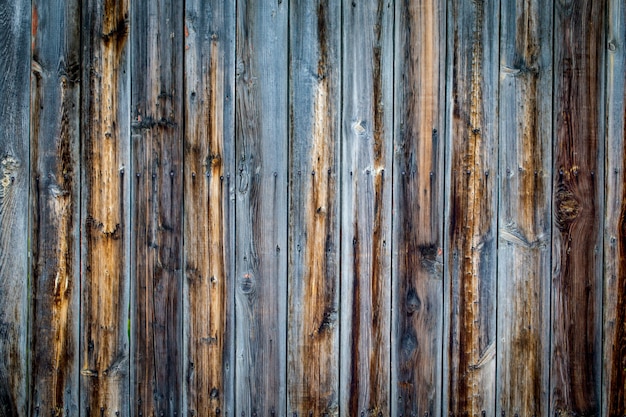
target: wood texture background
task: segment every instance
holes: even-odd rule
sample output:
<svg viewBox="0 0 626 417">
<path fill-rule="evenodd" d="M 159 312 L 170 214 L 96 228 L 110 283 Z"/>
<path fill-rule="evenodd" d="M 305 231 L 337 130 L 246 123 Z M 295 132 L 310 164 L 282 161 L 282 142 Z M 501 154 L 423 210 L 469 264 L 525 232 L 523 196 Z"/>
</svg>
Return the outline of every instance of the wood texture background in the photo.
<svg viewBox="0 0 626 417">
<path fill-rule="evenodd" d="M 622 0 L 366 0 L 205 0 L 133 2 L 126 0 L 0 2 L 0 337 L 0 416 L 445 417 L 622 416 L 626 414 L 626 54 L 626 8 Z"/>
</svg>

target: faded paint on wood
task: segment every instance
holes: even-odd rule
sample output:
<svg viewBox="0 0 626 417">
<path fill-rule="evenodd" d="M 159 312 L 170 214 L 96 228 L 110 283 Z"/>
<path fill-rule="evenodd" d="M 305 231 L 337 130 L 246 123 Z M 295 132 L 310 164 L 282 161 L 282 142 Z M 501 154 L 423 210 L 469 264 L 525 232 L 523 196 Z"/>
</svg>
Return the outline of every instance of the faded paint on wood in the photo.
<svg viewBox="0 0 626 417">
<path fill-rule="evenodd" d="M 377 415 L 390 416 L 391 280 L 391 217 L 393 105 L 393 3 L 382 0 L 374 2 L 360 2 L 347 0 L 343 2 L 343 49 L 342 80 L 343 102 L 342 118 L 341 217 L 342 238 L 341 251 L 341 305 L 340 392 L 342 416 Z"/>
<path fill-rule="evenodd" d="M 132 70 L 131 104 L 132 116 L 133 207 L 131 220 L 133 225 L 131 319 L 131 414 L 149 416 L 166 415 L 171 416 L 180 412 L 183 381 L 182 368 L 182 277 L 183 131 L 183 47 L 184 43 L 183 8 L 166 0 L 147 2 L 132 2 L 131 7 Z"/>
<path fill-rule="evenodd" d="M 604 263 L 603 330 L 604 340 L 602 359 L 602 415 L 609 417 L 621 417 L 626 415 L 626 175 L 626 148 L 624 142 L 626 135 L 626 5 L 621 0 L 610 0 L 608 4 L 607 43 L 606 101 L 607 105 L 606 148 L 605 200 L 606 204 L 604 230 Z"/>
<path fill-rule="evenodd" d="M 446 300 L 445 306 L 443 415 L 461 416 L 465 414 L 495 416 L 496 290 L 497 177 L 498 121 L 497 116 L 499 0 L 476 1 L 468 0 L 455 0 L 448 6 L 448 16 L 447 129 L 447 197 L 445 261 Z"/>
<path fill-rule="evenodd" d="M 184 52 L 185 70 L 184 96 L 185 110 L 184 175 L 184 302 L 183 415 L 214 416 L 234 414 L 234 287 L 234 203 L 231 199 L 231 189 L 235 183 L 234 100 L 235 2 L 218 0 L 208 2 L 196 0 L 185 2 Z"/>
<path fill-rule="evenodd" d="M 236 416 L 281 416 L 286 414 L 287 264 L 287 201 L 288 132 L 287 121 L 288 53 L 288 1 L 281 1 L 269 3 L 259 0 L 242 0 L 237 2 L 236 135 L 237 178 L 236 183 L 236 387 Z"/>
<path fill-rule="evenodd" d="M 600 401 L 602 346 L 602 234 L 604 159 L 604 95 L 603 91 L 605 2 L 579 0 L 570 2 L 558 1 L 555 10 L 554 45 L 554 100 L 553 197 L 552 284 L 551 373 L 550 381 L 551 416 L 599 415 L 601 405 Z"/>
<path fill-rule="evenodd" d="M 288 415 L 309 416 L 337 416 L 339 411 L 339 252 L 340 248 L 338 175 L 341 96 L 340 31 L 341 4 L 337 2 L 315 1 L 292 1 L 290 5 L 290 57 L 289 116 L 290 126 L 289 197 L 289 267 L 288 364 Z"/>
<path fill-rule="evenodd" d="M 112 1 L 94 1 L 85 4 L 82 17 L 82 38 L 83 48 L 81 129 L 82 147 L 82 197 L 81 226 L 82 230 L 81 337 L 80 363 L 81 375 L 81 414 L 88 415 L 97 413 L 101 416 L 129 416 L 129 361 L 128 310 L 130 283 L 130 124 L 130 71 L 128 67 L 129 43 L 129 3 L 125 0 Z"/>
<path fill-rule="evenodd" d="M 80 87 L 80 6 L 78 0 L 37 1 L 32 2 L 31 133 L 30 141 L 31 159 L 31 185 L 32 299 L 30 320 L 31 326 L 30 415 L 45 414 L 59 416 L 78 414 L 79 376 L 79 301 L 80 297 L 79 240 L 80 180 L 79 131 Z"/>
<path fill-rule="evenodd" d="M 551 228 L 552 99 L 552 9 L 535 0 L 518 0 L 503 3 L 501 9 L 499 119 L 500 140 L 499 169 L 500 181 L 498 235 L 497 377 L 497 395 L 496 414 L 503 413 L 507 416 L 548 416 L 550 315 L 550 283 L 551 263 L 550 252 Z"/>
<path fill-rule="evenodd" d="M 28 277 L 29 201 L 29 108 L 30 47 L 31 1 L 0 2 L 0 57 L 0 92 L 0 188 L 0 359 L 0 417 L 26 415 L 28 393 L 27 380 Z"/>
<path fill-rule="evenodd" d="M 438 1 L 407 1 L 396 2 L 395 81 L 394 133 L 393 206 L 393 274 L 394 292 L 392 301 L 394 326 L 392 341 L 393 368 L 392 399 L 392 415 L 437 416 L 441 414 L 443 303 L 443 260 L 444 164 L 445 66 L 445 3 Z"/>
</svg>

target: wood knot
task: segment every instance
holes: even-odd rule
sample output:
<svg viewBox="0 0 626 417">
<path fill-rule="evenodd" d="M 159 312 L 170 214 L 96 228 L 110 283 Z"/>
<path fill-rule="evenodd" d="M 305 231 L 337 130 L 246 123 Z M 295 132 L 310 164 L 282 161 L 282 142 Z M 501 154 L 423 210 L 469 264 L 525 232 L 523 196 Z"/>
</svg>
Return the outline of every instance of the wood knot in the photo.
<svg viewBox="0 0 626 417">
<path fill-rule="evenodd" d="M 578 217 L 581 211 L 581 207 L 580 204 L 571 191 L 563 186 L 560 186 L 556 193 L 556 203 L 557 210 L 555 214 L 557 226 L 561 231 L 567 230 L 572 222 Z"/>
</svg>

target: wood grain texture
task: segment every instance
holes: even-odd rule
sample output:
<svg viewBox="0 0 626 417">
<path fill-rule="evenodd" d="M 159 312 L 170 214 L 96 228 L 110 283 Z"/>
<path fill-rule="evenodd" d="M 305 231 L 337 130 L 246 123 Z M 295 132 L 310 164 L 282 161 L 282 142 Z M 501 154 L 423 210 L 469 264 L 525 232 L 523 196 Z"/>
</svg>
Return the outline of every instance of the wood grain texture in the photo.
<svg viewBox="0 0 626 417">
<path fill-rule="evenodd" d="M 552 96 L 552 9 L 535 0 L 518 0 L 513 2 L 502 2 L 501 10 L 499 115 L 500 146 L 499 151 L 499 174 L 500 178 L 498 234 L 497 377 L 497 413 L 503 413 L 507 416 L 537 416 L 548 415 L 550 324 L 550 287 L 551 261 L 550 255 L 551 225 Z"/>
<path fill-rule="evenodd" d="M 133 258 L 131 308 L 131 414 L 138 416 L 178 415 L 181 411 L 183 378 L 182 363 L 182 265 L 183 145 L 183 81 L 184 9 L 168 0 L 131 3 L 132 77 L 131 97 L 132 115 L 132 159 L 133 167 L 132 252 Z"/>
<path fill-rule="evenodd" d="M 29 206 L 29 109 L 30 45 L 31 1 L 0 2 L 0 92 L 0 188 L 0 359 L 0 417 L 14 417 L 26 415 L 28 394 L 27 381 L 28 278 Z"/>
<path fill-rule="evenodd" d="M 31 92 L 31 201 L 32 213 L 31 228 L 32 255 L 31 354 L 32 360 L 30 372 L 30 414 L 62 416 L 78 414 L 79 374 L 79 305 L 80 293 L 79 244 L 80 176 L 79 143 L 80 73 L 80 5 L 76 0 L 36 1 L 32 3 L 32 30 L 33 34 Z"/>
<path fill-rule="evenodd" d="M 236 91 L 236 156 L 237 160 L 236 197 L 236 395 L 236 415 L 242 417 L 269 416 L 282 416 L 286 414 L 287 264 L 287 213 L 288 127 L 287 123 L 288 53 L 288 1 L 268 2 L 258 0 L 241 0 L 237 2 Z"/>
<path fill-rule="evenodd" d="M 364 2 L 347 0 L 342 2 L 343 25 L 342 72 L 343 107 L 342 114 L 341 224 L 342 232 L 341 257 L 341 305 L 340 392 L 342 416 L 390 416 L 391 282 L 391 217 L 393 106 L 393 21 L 394 9 L 389 1 Z"/>
<path fill-rule="evenodd" d="M 552 287 L 551 406 L 550 415 L 567 416 L 597 416 L 600 412 L 600 400 L 602 348 L 602 261 L 603 257 L 602 236 L 604 153 L 604 112 L 603 79 L 605 2 L 579 0 L 557 2 L 555 12 L 554 43 L 554 115 L 553 194 Z"/>
<path fill-rule="evenodd" d="M 605 212 L 604 235 L 604 282 L 603 311 L 604 315 L 603 330 L 604 336 L 602 370 L 602 415 L 609 417 L 621 417 L 626 415 L 626 175 L 626 149 L 625 144 L 626 128 L 626 6 L 623 1 L 608 1 L 607 46 L 606 112 L 607 116 L 606 137 Z"/>
<path fill-rule="evenodd" d="M 337 416 L 339 411 L 339 252 L 340 248 L 339 213 L 339 164 L 341 89 L 340 34 L 341 3 L 325 0 L 291 1 L 290 8 L 290 81 L 289 114 L 290 126 L 289 197 L 289 281 L 288 350 L 288 416 Z"/>
<path fill-rule="evenodd" d="M 234 273 L 234 201 L 230 198 L 235 182 L 234 101 L 235 2 L 220 0 L 211 1 L 188 0 L 185 4 L 185 66 L 184 101 L 185 105 L 184 180 L 184 311 L 184 359 L 183 415 L 214 416 L 234 414 Z"/>
<path fill-rule="evenodd" d="M 499 0 L 456 0 L 449 4 L 448 15 L 447 130 L 447 199 L 445 259 L 446 298 L 445 302 L 444 379 L 443 415 L 466 415 L 495 416 L 496 284 L 497 185 L 498 113 L 498 54 Z"/>
<path fill-rule="evenodd" d="M 412 1 L 405 0 L 396 3 L 395 93 L 393 195 L 393 304 L 392 371 L 392 416 L 439 416 L 441 411 L 443 312 L 443 259 L 444 165 L 445 65 L 445 3 L 438 0 Z"/>
</svg>

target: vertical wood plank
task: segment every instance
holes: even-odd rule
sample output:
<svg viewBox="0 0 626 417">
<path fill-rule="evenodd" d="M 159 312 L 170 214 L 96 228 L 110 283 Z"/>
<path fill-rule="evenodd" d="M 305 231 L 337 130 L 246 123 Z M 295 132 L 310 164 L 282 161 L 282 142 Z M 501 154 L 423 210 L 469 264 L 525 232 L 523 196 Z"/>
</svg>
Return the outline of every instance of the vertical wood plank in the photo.
<svg viewBox="0 0 626 417">
<path fill-rule="evenodd" d="M 236 215 L 236 362 L 236 415 L 241 417 L 254 416 L 281 416 L 286 414 L 286 370 L 287 244 L 287 179 L 288 127 L 287 123 L 288 53 L 288 2 L 281 0 L 269 3 L 261 0 L 241 0 L 237 2 L 236 129 L 237 186 Z"/>
<path fill-rule="evenodd" d="M 341 369 L 340 374 L 341 416 L 390 416 L 391 254 L 391 212 L 393 117 L 393 25 L 394 9 L 390 1 L 367 2 L 347 0 L 343 2 L 343 79 L 341 199 L 342 203 L 341 224 L 342 229 L 341 272 Z"/>
<path fill-rule="evenodd" d="M 132 197 L 133 258 L 131 308 L 131 387 L 132 414 L 145 416 L 162 415 L 172 416 L 181 412 L 182 380 L 182 280 L 183 128 L 182 100 L 183 88 L 183 7 L 165 0 L 133 2 L 131 6 L 132 72 L 131 102 L 132 110 L 132 159 L 134 175 Z"/>
<path fill-rule="evenodd" d="M 413 1 L 404 0 L 396 2 L 395 83 L 395 121 L 393 191 L 393 309 L 394 331 L 392 339 L 393 376 L 392 391 L 392 415 L 439 416 L 441 411 L 443 312 L 443 280 L 444 142 L 439 139 L 444 138 L 445 90 L 445 2 L 437 0 Z"/>
<path fill-rule="evenodd" d="M 130 155 L 130 68 L 128 68 L 129 2 L 125 0 L 93 1 L 84 4 L 82 19 L 83 64 L 82 71 L 82 169 L 81 252 L 82 266 L 81 305 L 81 413 L 88 416 L 97 413 L 101 416 L 129 416 L 129 367 L 128 308 L 130 284 Z"/>
<path fill-rule="evenodd" d="M 551 230 L 552 92 L 552 9 L 535 0 L 519 0 L 501 5 L 499 118 L 500 143 L 499 166 L 500 185 L 499 202 L 498 254 L 497 375 L 497 413 L 503 413 L 507 416 L 534 416 L 548 415 L 550 325 L 548 318 L 550 314 L 550 285 L 551 263 L 550 252 Z"/>
<path fill-rule="evenodd" d="M 607 107 L 606 169 L 605 198 L 606 205 L 604 235 L 604 333 L 602 383 L 602 415 L 609 417 L 621 417 L 626 415 L 626 250 L 626 151 L 625 143 L 626 131 L 626 48 L 626 5 L 621 0 L 612 0 L 608 2 L 607 43 L 608 48 L 607 59 L 606 99 Z"/>
<path fill-rule="evenodd" d="M 0 3 L 0 73 L 0 179 L 0 359 L 0 417 L 27 415 L 27 351 L 28 285 L 29 270 L 28 259 L 29 166 L 29 108 L 30 46 L 31 2 L 22 0 Z"/>
<path fill-rule="evenodd" d="M 445 301 L 444 388 L 443 415 L 495 415 L 496 285 L 497 179 L 498 119 L 498 56 L 499 0 L 452 0 L 448 9 L 447 120 L 447 199 L 445 261 L 446 297 Z"/>
<path fill-rule="evenodd" d="M 290 98 L 289 108 L 290 132 L 289 191 L 289 282 L 288 351 L 288 416 L 337 416 L 339 409 L 339 241 L 339 149 L 341 94 L 340 86 L 341 76 L 340 48 L 341 32 L 340 22 L 341 4 L 333 1 L 306 0 L 290 2 Z"/>
<path fill-rule="evenodd" d="M 183 415 L 210 416 L 233 415 L 234 351 L 234 201 L 230 199 L 235 176 L 234 107 L 235 2 L 220 0 L 209 1 L 189 0 L 185 2 L 185 64 L 184 101 L 185 105 L 184 188 L 184 299 L 184 359 Z"/>
<path fill-rule="evenodd" d="M 33 264 L 32 279 L 31 348 L 32 361 L 30 379 L 30 415 L 44 414 L 62 416 L 78 414 L 79 385 L 78 350 L 80 285 L 79 252 L 80 169 L 79 152 L 80 65 L 80 3 L 75 0 L 61 0 L 49 1 L 35 0 L 32 4 L 33 35 L 31 93 L 31 148 L 32 260 Z"/>
<path fill-rule="evenodd" d="M 551 383 L 551 415 L 565 416 L 584 415 L 599 415 L 600 407 L 602 336 L 602 234 L 604 159 L 604 114 L 603 79 L 605 2 L 577 0 L 556 2 L 554 37 L 554 100 L 553 215 L 552 267 L 553 271 L 552 310 Z"/>
</svg>

